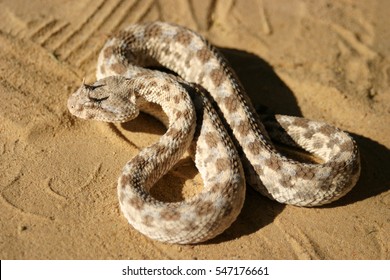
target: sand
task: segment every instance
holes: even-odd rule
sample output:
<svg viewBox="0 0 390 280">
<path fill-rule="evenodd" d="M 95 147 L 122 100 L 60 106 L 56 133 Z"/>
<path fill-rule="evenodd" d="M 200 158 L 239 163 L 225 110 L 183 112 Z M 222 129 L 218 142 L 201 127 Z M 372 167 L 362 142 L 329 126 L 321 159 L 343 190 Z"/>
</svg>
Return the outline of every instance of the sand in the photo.
<svg viewBox="0 0 390 280">
<path fill-rule="evenodd" d="M 233 1 L 148 1 L 91 1 L 39 1 L 5 0 L 0 2 L 0 159 L 0 259 L 390 259 L 390 131 L 390 2 L 386 0 L 356 1 L 263 0 Z M 347 196 L 327 206 L 314 208 L 304 208 L 282 205 L 263 197 L 248 187 L 245 205 L 236 222 L 220 236 L 204 244 L 188 246 L 170 245 L 152 241 L 131 228 L 119 210 L 116 191 L 116 181 L 124 164 L 142 148 L 156 141 L 164 132 L 164 127 L 146 114 L 122 126 L 78 120 L 69 114 L 66 107 L 66 99 L 80 84 L 83 77 L 93 82 L 98 52 L 109 34 L 131 23 L 164 20 L 192 28 L 205 36 L 225 53 L 256 105 L 264 104 L 274 112 L 325 121 L 351 133 L 361 149 L 362 175 L 356 186 Z M 201 187 L 201 180 L 191 160 L 185 158 L 159 182 L 154 194 L 164 199 Z"/>
</svg>

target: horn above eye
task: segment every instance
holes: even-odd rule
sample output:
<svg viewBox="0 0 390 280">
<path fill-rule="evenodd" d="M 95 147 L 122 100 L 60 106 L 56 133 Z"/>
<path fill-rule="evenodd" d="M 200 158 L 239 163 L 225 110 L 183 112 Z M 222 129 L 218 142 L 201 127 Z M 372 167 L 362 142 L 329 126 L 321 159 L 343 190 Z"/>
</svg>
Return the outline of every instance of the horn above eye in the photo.
<svg viewBox="0 0 390 280">
<path fill-rule="evenodd" d="M 95 89 L 106 85 L 102 84 L 94 85 L 89 85 L 84 83 L 83 85 L 86 89 L 91 90 L 95 90 Z"/>
</svg>

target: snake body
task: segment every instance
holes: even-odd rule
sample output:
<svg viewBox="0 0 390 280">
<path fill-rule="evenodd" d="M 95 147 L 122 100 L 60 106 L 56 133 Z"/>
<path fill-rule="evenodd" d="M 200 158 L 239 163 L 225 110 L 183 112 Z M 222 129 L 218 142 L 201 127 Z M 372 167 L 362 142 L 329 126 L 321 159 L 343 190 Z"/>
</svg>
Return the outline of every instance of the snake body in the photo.
<svg viewBox="0 0 390 280">
<path fill-rule="evenodd" d="M 243 205 L 246 182 L 264 195 L 279 202 L 300 206 L 318 206 L 335 201 L 351 190 L 358 180 L 360 172 L 359 152 L 355 142 L 348 134 L 328 124 L 290 116 L 276 115 L 262 123 L 235 74 L 221 54 L 200 35 L 186 28 L 162 22 L 132 25 L 112 36 L 106 43 L 99 55 L 97 69 L 97 81 L 92 85 L 83 84 L 68 100 L 68 107 L 71 113 L 81 118 L 113 122 L 123 122 L 135 118 L 140 110 L 153 114 L 166 123 L 167 130 L 157 143 L 144 149 L 126 164 L 118 181 L 118 193 L 121 210 L 131 225 L 150 238 L 169 243 L 197 243 L 210 239 L 224 231 L 237 217 Z M 157 200 L 150 195 L 149 190 L 178 160 L 191 145 L 194 151 L 196 164 L 204 183 L 203 191 L 186 201 L 168 203 Z M 323 162 L 319 163 L 297 161 L 284 155 L 275 148 L 275 142 L 304 150 L 320 158 Z M 148 69 L 152 66 L 162 66 L 176 73 L 179 77 Z M 156 114 L 156 104 L 161 107 L 166 117 Z"/>
</svg>

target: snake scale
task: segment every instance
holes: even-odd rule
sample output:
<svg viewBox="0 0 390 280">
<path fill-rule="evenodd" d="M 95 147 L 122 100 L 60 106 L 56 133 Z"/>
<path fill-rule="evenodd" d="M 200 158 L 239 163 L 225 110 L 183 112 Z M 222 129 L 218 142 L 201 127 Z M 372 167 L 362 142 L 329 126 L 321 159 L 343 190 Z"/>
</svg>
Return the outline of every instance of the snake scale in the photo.
<svg viewBox="0 0 390 280">
<path fill-rule="evenodd" d="M 136 118 L 140 110 L 155 116 L 165 124 L 167 129 L 157 143 L 143 149 L 125 165 L 118 181 L 118 196 L 122 212 L 133 227 L 150 238 L 169 243 L 191 244 L 206 241 L 220 234 L 232 224 L 240 212 L 244 201 L 246 184 L 250 185 L 262 194 L 278 202 L 300 206 L 318 206 L 335 201 L 351 190 L 358 180 L 360 172 L 359 152 L 355 142 L 347 133 L 325 123 L 292 116 L 276 115 L 262 122 L 235 74 L 221 54 L 200 35 L 184 27 L 162 22 L 132 25 L 110 37 L 99 54 L 97 69 L 97 81 L 91 85 L 83 83 L 79 89 L 68 98 L 68 110 L 77 117 L 108 122 L 125 122 Z M 186 150 L 192 151 L 196 166 L 200 173 L 204 184 L 202 191 L 190 198 L 177 202 L 166 202 L 155 199 L 149 192 L 152 187 L 180 158 Z M 320 158 L 322 162 L 306 162 L 286 156 L 277 149 L 274 142 L 304 150 Z M 158 65 L 175 72 L 178 76 L 152 69 Z"/>
</svg>

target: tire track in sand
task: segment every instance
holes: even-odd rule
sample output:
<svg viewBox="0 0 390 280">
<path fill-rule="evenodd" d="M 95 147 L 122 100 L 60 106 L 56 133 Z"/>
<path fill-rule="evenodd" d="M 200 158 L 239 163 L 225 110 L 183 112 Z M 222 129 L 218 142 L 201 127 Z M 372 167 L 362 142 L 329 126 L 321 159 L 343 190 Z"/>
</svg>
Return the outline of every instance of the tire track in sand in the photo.
<svg viewBox="0 0 390 280">
<path fill-rule="evenodd" d="M 280 219 L 277 219 L 273 222 L 276 226 L 283 234 L 294 253 L 297 259 L 305 260 L 308 259 L 322 259 L 316 249 L 316 246 L 312 240 L 301 230 L 296 226 L 292 224 L 287 222 L 286 220 L 280 221 Z M 285 229 L 287 226 L 288 230 Z"/>
<path fill-rule="evenodd" d="M 124 25 L 134 22 L 140 21 L 146 17 L 155 5 L 153 0 L 142 1 L 142 0 L 131 1 L 111 0 L 105 1 L 101 1 L 91 1 L 85 6 L 89 8 L 83 12 L 76 22 L 67 22 L 54 18 L 45 18 L 34 23 L 28 35 L 28 38 L 53 53 L 56 58 L 84 72 L 88 72 L 95 67 L 96 58 L 108 34 L 120 28 Z"/>
<path fill-rule="evenodd" d="M 104 19 L 99 22 L 90 32 L 89 36 L 82 41 L 66 59 L 71 64 L 75 65 L 75 66 L 84 70 L 95 68 L 98 53 L 104 44 L 106 36 L 124 25 L 139 21 L 142 18 L 149 12 L 154 2 L 150 0 L 148 1 L 142 1 L 140 0 L 135 2 L 121 1 L 111 7 L 111 9 L 104 15 Z"/>
</svg>

